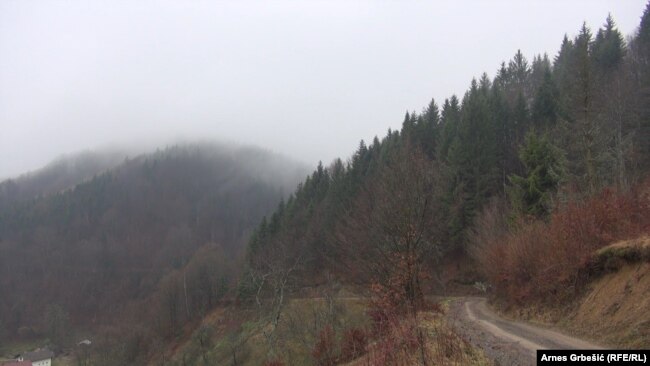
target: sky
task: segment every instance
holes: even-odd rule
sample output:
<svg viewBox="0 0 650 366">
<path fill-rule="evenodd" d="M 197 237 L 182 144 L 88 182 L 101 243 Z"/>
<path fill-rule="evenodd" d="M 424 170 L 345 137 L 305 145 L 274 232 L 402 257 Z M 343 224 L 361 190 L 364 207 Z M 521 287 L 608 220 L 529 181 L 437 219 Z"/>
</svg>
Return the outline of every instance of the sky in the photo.
<svg viewBox="0 0 650 366">
<path fill-rule="evenodd" d="M 646 0 L 442 1 L 178 1 L 2 0 L 0 4 L 0 178 L 11 177 L 39 168 L 60 155 L 115 145 L 134 146 L 145 150 L 182 141 L 213 139 L 260 146 L 312 165 L 339 157 L 348 158 L 362 140 L 385 135 L 388 128 L 400 128 L 405 111 L 421 111 L 433 97 L 440 104 L 452 94 L 463 95 L 472 78 L 487 72 L 492 78 L 501 62 L 510 59 L 519 48 L 530 59 L 536 54 L 556 55 L 564 34 L 575 36 L 584 21 L 595 30 L 610 12 L 625 36 L 636 31 Z"/>
</svg>

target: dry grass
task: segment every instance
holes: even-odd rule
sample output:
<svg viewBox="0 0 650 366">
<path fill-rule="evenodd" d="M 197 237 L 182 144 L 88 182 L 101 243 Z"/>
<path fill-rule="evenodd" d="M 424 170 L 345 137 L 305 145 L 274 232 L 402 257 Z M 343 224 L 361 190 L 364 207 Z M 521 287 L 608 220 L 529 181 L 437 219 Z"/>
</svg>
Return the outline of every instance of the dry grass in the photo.
<svg viewBox="0 0 650 366">
<path fill-rule="evenodd" d="M 474 347 L 451 327 L 446 316 L 449 306 L 448 302 L 440 302 L 430 306 L 430 310 L 418 311 L 417 320 L 409 319 L 402 319 L 394 323 L 383 337 L 376 339 L 368 346 L 366 354 L 344 365 L 357 366 L 403 365 L 407 366 L 424 365 L 422 360 L 424 356 L 427 365 L 493 365 L 493 362 L 486 357 L 482 350 Z M 424 345 L 423 350 L 419 345 L 418 334 L 422 335 Z"/>
<path fill-rule="evenodd" d="M 618 242 L 607 246 L 597 250 L 594 256 L 595 260 L 594 266 L 599 270 L 603 270 L 606 272 L 616 271 L 626 264 L 632 264 L 642 262 L 650 262 L 650 236 L 643 236 L 636 239 Z"/>
<path fill-rule="evenodd" d="M 415 341 L 413 329 L 422 329 L 426 342 L 426 355 L 430 365 L 491 365 L 490 361 L 485 357 L 481 350 L 474 348 L 451 329 L 445 320 L 445 315 L 437 311 L 423 311 L 419 313 L 417 328 L 410 321 L 400 321 L 398 327 L 392 328 L 385 338 L 370 337 L 371 320 L 367 313 L 368 301 L 364 298 L 346 295 L 332 300 L 324 298 L 311 298 L 293 299 L 288 302 L 275 333 L 276 340 L 275 351 L 271 351 L 263 332 L 271 330 L 269 326 L 250 321 L 242 323 L 237 327 L 228 327 L 234 317 L 242 318 L 242 314 L 236 315 L 231 311 L 216 311 L 206 317 L 206 322 L 215 328 L 216 336 L 208 358 L 216 364 L 232 364 L 232 343 L 245 337 L 245 344 L 240 346 L 237 361 L 239 365 L 263 365 L 270 360 L 282 361 L 284 365 L 315 365 L 314 352 L 324 329 L 331 326 L 333 331 L 331 339 L 334 364 L 339 364 L 363 366 L 370 365 L 421 365 L 419 349 L 411 344 L 397 350 L 394 358 L 382 361 L 381 357 L 387 353 L 385 348 L 392 340 Z M 345 356 L 346 335 L 353 329 L 362 330 L 368 337 L 368 345 L 354 361 Z M 184 347 L 180 347 L 171 365 L 182 364 L 183 353 L 197 352 L 189 341 Z M 199 360 L 193 361 L 185 360 L 199 365 L 203 364 Z M 254 314 L 248 313 L 249 319 L 254 319 Z"/>
<path fill-rule="evenodd" d="M 423 353 L 428 365 L 493 365 L 493 362 L 486 357 L 482 350 L 474 347 L 457 333 L 453 329 L 449 324 L 445 314 L 449 305 L 443 302 L 440 306 L 442 311 L 422 311 L 418 313 L 417 325 L 408 320 L 402 320 L 388 332 L 383 339 L 375 340 L 368 348 L 367 354 L 345 365 L 350 366 L 376 366 L 381 365 L 408 366 L 423 365 L 422 359 Z M 424 338 L 424 352 L 418 347 L 416 335 L 417 330 L 421 330 Z"/>
<path fill-rule="evenodd" d="M 325 325 L 332 324 L 338 341 L 343 338 L 345 330 L 356 327 L 360 328 L 369 327 L 369 320 L 366 314 L 366 300 L 356 297 L 347 296 L 328 299 L 319 297 L 294 299 L 288 301 L 282 313 L 277 327 L 272 333 L 273 349 L 269 345 L 267 336 L 273 328 L 268 322 L 257 322 L 257 314 L 253 311 L 238 310 L 233 308 L 216 310 L 207 316 L 202 323 L 211 326 L 215 331 L 212 348 L 206 357 L 216 364 L 228 365 L 233 363 L 233 349 L 236 349 L 237 365 L 261 365 L 270 360 L 282 361 L 287 365 L 313 365 L 312 349 L 318 340 L 319 334 Z M 183 357 L 194 357 L 195 347 L 190 340 L 186 340 L 185 344 L 178 347 L 171 364 L 183 365 Z M 203 363 L 196 361 L 198 366 Z"/>
</svg>

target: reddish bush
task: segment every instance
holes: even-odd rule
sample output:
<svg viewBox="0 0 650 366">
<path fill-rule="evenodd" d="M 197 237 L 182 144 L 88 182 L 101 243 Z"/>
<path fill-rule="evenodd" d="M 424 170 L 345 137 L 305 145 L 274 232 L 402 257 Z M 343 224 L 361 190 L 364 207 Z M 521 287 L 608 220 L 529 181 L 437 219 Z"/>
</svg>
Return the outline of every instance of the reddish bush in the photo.
<svg viewBox="0 0 650 366">
<path fill-rule="evenodd" d="M 384 335 L 390 327 L 389 320 L 389 314 L 384 310 L 376 308 L 371 308 L 367 313 L 370 318 L 372 322 L 372 336 L 378 337 Z"/>
<path fill-rule="evenodd" d="M 402 365 L 411 364 L 412 358 L 417 354 L 427 353 L 425 346 L 425 339 L 418 339 L 418 329 L 416 321 L 412 319 L 391 319 L 389 328 L 384 336 L 376 341 L 372 346 L 368 346 L 368 358 L 369 364 L 374 366 L 393 365 Z M 420 350 L 416 351 L 419 347 Z"/>
<path fill-rule="evenodd" d="M 440 302 L 436 301 L 426 301 L 425 304 L 424 309 L 431 312 L 435 314 L 442 314 L 445 312 Z"/>
<path fill-rule="evenodd" d="M 312 355 L 314 359 L 316 365 L 321 366 L 334 366 L 336 363 L 336 355 L 335 351 L 336 345 L 336 341 L 334 331 L 331 326 L 327 325 L 320 333 L 319 338 L 312 351 Z"/>
<path fill-rule="evenodd" d="M 365 353 L 368 342 L 368 339 L 366 333 L 363 329 L 355 328 L 347 330 L 344 334 L 341 346 L 341 361 L 349 361 L 355 359 Z"/>
<path fill-rule="evenodd" d="M 615 241 L 635 238 L 650 231 L 650 200 L 647 193 L 650 186 L 649 181 L 631 192 L 618 193 L 610 189 L 605 190 L 600 194 L 582 202 L 573 202 L 556 210 L 551 216 L 548 222 L 539 221 L 522 224 L 518 229 L 500 236 L 492 235 L 476 235 L 486 239 L 474 253 L 488 279 L 500 296 L 508 301 L 520 303 L 543 300 L 558 302 L 572 296 L 581 291 L 589 278 L 589 268 L 596 250 Z"/>
</svg>

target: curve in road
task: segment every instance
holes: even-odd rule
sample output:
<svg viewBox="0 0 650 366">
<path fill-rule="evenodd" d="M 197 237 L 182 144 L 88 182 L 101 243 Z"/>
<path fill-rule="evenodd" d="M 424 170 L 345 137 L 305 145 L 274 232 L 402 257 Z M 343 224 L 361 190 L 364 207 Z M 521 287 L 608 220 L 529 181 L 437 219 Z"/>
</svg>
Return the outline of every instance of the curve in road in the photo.
<svg viewBox="0 0 650 366">
<path fill-rule="evenodd" d="M 520 362 L 534 363 L 537 349 L 603 349 L 598 345 L 548 329 L 543 328 L 520 322 L 504 319 L 492 311 L 488 306 L 485 298 L 465 298 L 458 301 L 456 308 L 455 315 L 460 320 L 462 331 L 477 345 L 484 349 L 488 355 L 501 361 L 500 363 L 513 364 Z M 509 359 L 509 362 L 502 362 Z"/>
</svg>

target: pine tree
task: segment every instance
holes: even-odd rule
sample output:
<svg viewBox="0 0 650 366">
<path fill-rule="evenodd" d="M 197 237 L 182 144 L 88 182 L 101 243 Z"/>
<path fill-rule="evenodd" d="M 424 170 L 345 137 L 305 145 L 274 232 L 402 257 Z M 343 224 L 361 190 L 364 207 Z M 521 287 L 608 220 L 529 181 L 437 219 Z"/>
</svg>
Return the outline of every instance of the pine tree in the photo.
<svg viewBox="0 0 650 366">
<path fill-rule="evenodd" d="M 460 120 L 460 107 L 458 99 L 454 94 L 451 98 L 445 100 L 441 114 L 440 131 L 437 144 L 437 156 L 440 161 L 446 163 L 448 162 L 449 149 L 457 134 L 458 125 Z"/>
<path fill-rule="evenodd" d="M 634 140 L 636 153 L 636 164 L 641 171 L 650 169 L 650 2 L 649 0 L 643 13 L 637 35 L 633 41 L 634 61 L 634 67 L 637 80 L 636 87 L 638 91 L 636 95 L 637 99 L 635 109 L 638 113 L 639 119 Z"/>
<path fill-rule="evenodd" d="M 524 137 L 530 126 L 530 122 L 529 113 L 526 101 L 523 93 L 518 93 L 512 114 L 513 122 L 513 126 L 515 134 L 514 139 L 515 144 L 519 144 L 523 141 Z"/>
<path fill-rule="evenodd" d="M 410 113 L 407 111 L 404 118 L 402 125 L 402 132 L 403 136 L 405 136 L 408 141 L 412 141 L 414 138 L 416 133 L 415 129 L 416 125 L 417 117 L 414 113 Z"/>
<path fill-rule="evenodd" d="M 533 95 L 541 86 L 544 81 L 545 75 L 548 70 L 549 72 L 551 68 L 551 64 L 547 54 L 542 55 L 544 56 L 537 55 L 539 56 L 534 57 L 533 62 L 531 67 L 531 71 L 529 81 L 529 87 Z"/>
<path fill-rule="evenodd" d="M 464 97 L 461 110 L 461 116 L 456 135 L 449 149 L 448 158 L 449 169 L 454 189 L 451 195 L 452 206 L 459 207 L 454 215 L 450 229 L 456 243 L 462 243 L 464 239 L 464 229 L 468 227 L 476 213 L 486 201 L 488 197 L 497 192 L 499 184 L 498 157 L 498 149 L 496 145 L 496 130 L 491 122 L 488 98 L 491 85 L 482 78 L 481 85 L 474 79 L 469 90 Z"/>
<path fill-rule="evenodd" d="M 519 49 L 513 58 L 508 65 L 508 72 L 511 76 L 513 89 L 512 93 L 515 95 L 522 94 L 526 97 L 528 97 L 530 93 L 528 86 L 528 80 L 530 76 L 531 72 L 528 62 Z"/>
<path fill-rule="evenodd" d="M 566 34 L 565 34 L 559 51 L 554 60 L 553 69 L 553 77 L 557 85 L 560 92 L 560 98 L 559 102 L 561 110 L 568 111 L 570 103 L 569 98 L 569 91 L 572 87 L 572 68 L 574 49 L 573 41 L 570 40 Z"/>
<path fill-rule="evenodd" d="M 603 140 L 606 136 L 601 125 L 597 121 L 594 107 L 596 87 L 592 54 L 592 35 L 590 30 L 584 22 L 578 36 L 574 39 L 570 67 L 570 83 L 566 86 L 568 106 L 568 122 L 566 126 L 567 144 L 567 150 L 572 153 L 571 159 L 574 163 L 573 172 L 578 179 L 579 186 L 586 187 L 586 192 L 593 193 L 599 186 L 599 178 L 598 173 L 602 160 L 600 154 L 605 152 Z"/>
<path fill-rule="evenodd" d="M 515 165 L 511 159 L 517 155 L 513 151 L 515 146 L 514 139 L 514 129 L 512 125 L 512 119 L 511 112 L 503 92 L 502 86 L 495 80 L 492 87 L 489 100 L 490 108 L 490 112 L 495 133 L 497 147 L 497 156 L 500 184 L 504 194 L 507 182 L 507 176 L 512 173 Z"/>
<path fill-rule="evenodd" d="M 513 188 L 508 192 L 513 205 L 521 214 L 542 218 L 547 216 L 551 209 L 551 195 L 556 191 L 564 176 L 564 172 L 561 152 L 551 144 L 546 136 L 539 137 L 532 132 L 526 135 L 525 143 L 520 152 L 520 158 L 526 169 L 524 176 L 514 175 L 509 176 Z"/>
<path fill-rule="evenodd" d="M 433 98 L 421 115 L 416 129 L 417 131 L 418 141 L 419 145 L 427 156 L 431 159 L 435 157 L 436 146 L 438 139 L 440 119 L 439 109 Z"/>
<path fill-rule="evenodd" d="M 633 109 L 629 99 L 629 89 L 632 83 L 624 61 L 626 46 L 621 34 L 616 28 L 613 18 L 609 15 L 603 28 L 599 29 L 594 43 L 592 52 L 596 87 L 594 96 L 595 102 L 596 119 L 606 135 L 611 136 L 604 142 L 614 154 L 609 155 L 599 154 L 604 158 L 598 175 L 608 179 L 606 183 L 616 182 L 622 188 L 627 187 L 627 168 L 626 156 L 629 150 L 629 136 L 628 127 L 632 118 L 630 110 Z"/>
<path fill-rule="evenodd" d="M 621 34 L 616 26 L 611 14 L 607 17 L 604 29 L 599 29 L 593 45 L 593 54 L 594 64 L 598 72 L 604 76 L 610 74 L 616 70 L 621 66 L 625 53 L 625 43 Z"/>
<path fill-rule="evenodd" d="M 545 130 L 554 127 L 560 116 L 559 105 L 559 93 L 551 72 L 550 67 L 546 67 L 544 71 L 543 80 L 536 92 L 532 107 L 532 118 L 535 128 L 539 131 Z"/>
</svg>

